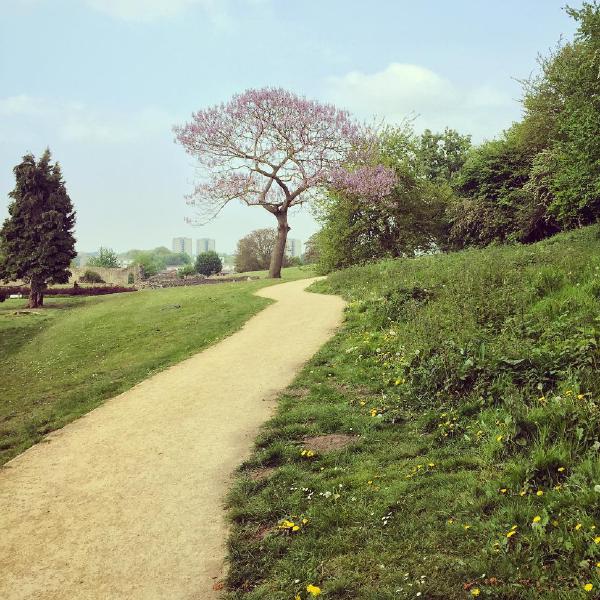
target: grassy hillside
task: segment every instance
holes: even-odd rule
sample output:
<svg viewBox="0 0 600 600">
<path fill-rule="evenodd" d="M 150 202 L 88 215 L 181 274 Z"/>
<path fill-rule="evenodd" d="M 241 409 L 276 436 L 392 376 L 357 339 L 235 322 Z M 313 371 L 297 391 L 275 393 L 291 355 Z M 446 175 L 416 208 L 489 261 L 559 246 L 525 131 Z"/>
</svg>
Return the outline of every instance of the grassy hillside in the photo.
<svg viewBox="0 0 600 600">
<path fill-rule="evenodd" d="M 558 236 L 533 246 L 501 247 L 407 260 L 389 261 L 332 274 L 319 288 L 343 295 L 349 302 L 346 327 L 311 362 L 281 401 L 278 413 L 264 429 L 252 458 L 243 468 L 229 501 L 233 526 L 230 542 L 230 598 L 278 600 L 313 597 L 310 585 L 319 587 L 323 598 L 381 600 L 403 598 L 453 599 L 468 598 L 596 598 L 600 587 L 600 234 L 597 226 Z M 341 432 L 358 436 L 352 445 L 334 451 L 307 453 L 304 436 Z"/>
<path fill-rule="evenodd" d="M 0 305 L 0 464 L 27 448 L 46 434 L 94 408 L 103 400 L 125 390 L 153 373 L 188 357 L 236 330 L 251 316 L 269 303 L 267 299 L 254 296 L 253 291 L 275 282 L 271 280 L 204 286 L 182 287 L 94 297 L 48 298 L 46 308 L 18 314 L 25 304 L 25 300 L 8 300 Z M 296 269 L 285 269 L 282 280 L 298 279 L 305 275 Z"/>
</svg>

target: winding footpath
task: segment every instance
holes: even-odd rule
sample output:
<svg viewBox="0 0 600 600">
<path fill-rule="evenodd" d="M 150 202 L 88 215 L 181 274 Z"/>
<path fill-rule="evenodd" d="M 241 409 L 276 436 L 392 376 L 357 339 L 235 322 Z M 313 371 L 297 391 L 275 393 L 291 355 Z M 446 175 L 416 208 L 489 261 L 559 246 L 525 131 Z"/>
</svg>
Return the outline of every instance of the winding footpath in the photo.
<svg viewBox="0 0 600 600">
<path fill-rule="evenodd" d="M 45 439 L 0 469 L 0 597 L 4 600 L 146 599 L 212 599 L 218 597 L 212 586 L 222 576 L 227 532 L 223 503 L 234 469 L 248 456 L 259 427 L 273 412 L 275 395 L 290 384 L 299 369 L 333 333 L 341 322 L 344 303 L 340 298 L 305 292 L 312 280 L 302 280 L 264 288 L 257 293 L 277 301 L 249 320 L 240 331 L 202 352 L 146 380 Z"/>
</svg>

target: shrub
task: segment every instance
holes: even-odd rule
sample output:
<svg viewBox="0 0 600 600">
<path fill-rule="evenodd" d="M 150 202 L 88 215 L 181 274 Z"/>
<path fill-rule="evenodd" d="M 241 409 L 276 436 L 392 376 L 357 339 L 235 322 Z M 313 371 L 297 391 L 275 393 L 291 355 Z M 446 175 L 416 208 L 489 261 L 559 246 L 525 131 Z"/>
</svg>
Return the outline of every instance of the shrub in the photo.
<svg viewBox="0 0 600 600">
<path fill-rule="evenodd" d="M 209 251 L 204 253 L 199 254 L 196 259 L 195 268 L 198 273 L 208 276 L 218 273 L 222 270 L 222 263 L 217 253 L 213 251 Z"/>
<path fill-rule="evenodd" d="M 101 276 L 96 272 L 91 270 L 86 270 L 79 280 L 84 283 L 105 283 Z"/>
<path fill-rule="evenodd" d="M 180 278 L 184 278 L 190 276 L 196 275 L 197 274 L 196 267 L 192 264 L 188 264 L 178 269 L 177 273 Z"/>
</svg>

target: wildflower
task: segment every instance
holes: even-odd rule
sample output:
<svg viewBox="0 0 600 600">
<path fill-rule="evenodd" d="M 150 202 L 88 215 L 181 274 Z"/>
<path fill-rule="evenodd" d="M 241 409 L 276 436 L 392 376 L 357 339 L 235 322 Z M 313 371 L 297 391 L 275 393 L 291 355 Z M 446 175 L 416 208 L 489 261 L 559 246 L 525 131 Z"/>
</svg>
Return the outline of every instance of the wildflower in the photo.
<svg viewBox="0 0 600 600">
<path fill-rule="evenodd" d="M 600 544 L 600 536 L 598 536 L 594 538 L 594 543 L 596 544 Z"/>
<path fill-rule="evenodd" d="M 536 515 L 533 519 L 532 523 L 539 523 L 541 521 L 541 517 L 538 515 Z"/>
<path fill-rule="evenodd" d="M 545 403 L 546 401 L 546 400 L 545 396 L 542 396 L 537 400 L 541 403 Z"/>
<path fill-rule="evenodd" d="M 559 472 L 563 472 L 565 471 L 565 467 L 560 467 L 556 470 Z"/>
<path fill-rule="evenodd" d="M 588 583 L 584 585 L 583 588 L 586 592 L 589 592 L 593 590 L 593 585 L 592 583 Z"/>
<path fill-rule="evenodd" d="M 522 490 L 519 494 L 520 496 L 524 496 L 526 495 L 526 491 L 524 490 Z"/>
<path fill-rule="evenodd" d="M 317 586 L 310 584 L 306 587 L 307 592 L 308 592 L 313 596 L 317 596 L 321 594 L 321 589 Z"/>
<path fill-rule="evenodd" d="M 376 408 L 372 408 L 370 411 L 371 418 L 376 416 L 378 412 Z"/>
<path fill-rule="evenodd" d="M 471 591 L 471 595 L 474 596 L 479 596 L 480 594 L 480 589 L 478 588 L 473 588 Z"/>
<path fill-rule="evenodd" d="M 501 494 L 505 494 L 507 491 L 507 489 L 506 488 L 502 488 L 499 490 Z"/>
<path fill-rule="evenodd" d="M 293 599 L 296 600 L 301 600 L 301 598 L 299 594 L 296 594 L 295 598 Z"/>
<path fill-rule="evenodd" d="M 597 568 L 600 568 L 600 562 L 597 562 L 596 565 Z"/>
<path fill-rule="evenodd" d="M 500 435 L 496 437 L 496 441 L 498 442 L 502 442 L 503 438 L 503 435 Z"/>
<path fill-rule="evenodd" d="M 506 537 L 509 538 L 510 538 L 516 534 L 517 532 L 517 531 L 513 529 L 506 533 Z"/>
<path fill-rule="evenodd" d="M 449 524 L 453 524 L 454 520 L 451 518 L 449 519 L 448 519 L 447 523 Z"/>
<path fill-rule="evenodd" d="M 463 526 L 465 530 L 467 530 L 471 528 L 471 525 L 466 524 Z"/>
<path fill-rule="evenodd" d="M 361 406 L 365 406 L 366 402 L 361 400 L 360 403 Z"/>
<path fill-rule="evenodd" d="M 581 523 L 577 523 L 575 527 L 575 531 L 579 531 L 581 529 L 582 525 Z"/>
<path fill-rule="evenodd" d="M 578 394 L 577 399 L 580 400 L 584 399 L 585 397 L 585 395 L 583 394 Z"/>
<path fill-rule="evenodd" d="M 432 468 L 436 466 L 435 465 L 434 463 L 428 463 L 428 467 Z"/>
<path fill-rule="evenodd" d="M 537 496 L 541 496 L 545 493 L 541 490 L 538 490 L 536 493 Z"/>
</svg>

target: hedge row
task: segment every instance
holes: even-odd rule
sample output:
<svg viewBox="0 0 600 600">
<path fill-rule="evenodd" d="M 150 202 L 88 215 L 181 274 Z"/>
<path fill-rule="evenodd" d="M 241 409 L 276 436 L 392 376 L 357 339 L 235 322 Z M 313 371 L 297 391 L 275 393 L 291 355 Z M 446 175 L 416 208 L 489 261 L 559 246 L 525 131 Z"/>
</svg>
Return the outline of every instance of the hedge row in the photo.
<svg viewBox="0 0 600 600">
<path fill-rule="evenodd" d="M 107 285 L 105 286 L 82 286 L 59 288 L 48 288 L 44 293 L 45 296 L 88 296 L 112 294 L 117 293 L 137 291 L 136 288 L 120 286 L 115 286 Z M 28 296 L 30 292 L 30 288 L 26 286 L 4 286 L 0 288 L 0 294 L 7 296 L 15 294 L 21 294 L 24 296 Z"/>
</svg>

